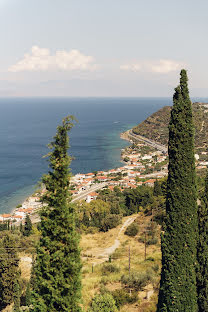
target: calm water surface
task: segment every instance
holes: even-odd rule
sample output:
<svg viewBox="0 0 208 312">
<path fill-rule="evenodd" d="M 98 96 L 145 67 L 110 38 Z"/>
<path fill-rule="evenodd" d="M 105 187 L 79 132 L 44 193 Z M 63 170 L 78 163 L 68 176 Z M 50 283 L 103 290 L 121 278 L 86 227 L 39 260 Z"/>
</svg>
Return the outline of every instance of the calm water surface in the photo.
<svg viewBox="0 0 208 312">
<path fill-rule="evenodd" d="M 71 163 L 71 168 L 73 173 L 83 172 L 84 173 L 96 170 L 102 170 L 109 169 L 120 166 L 120 150 L 129 144 L 120 138 L 120 132 L 128 129 L 137 124 L 164 105 L 171 105 L 171 99 L 165 98 L 23 98 L 0 99 L 0 144 L 1 148 L 0 153 L 0 213 L 10 211 L 26 197 L 32 193 L 36 184 L 40 179 L 43 173 L 47 172 L 47 161 L 41 157 L 49 152 L 46 146 L 52 139 L 55 134 L 57 126 L 66 115 L 71 114 L 77 118 L 78 122 L 70 133 L 70 154 L 76 159 Z"/>
</svg>

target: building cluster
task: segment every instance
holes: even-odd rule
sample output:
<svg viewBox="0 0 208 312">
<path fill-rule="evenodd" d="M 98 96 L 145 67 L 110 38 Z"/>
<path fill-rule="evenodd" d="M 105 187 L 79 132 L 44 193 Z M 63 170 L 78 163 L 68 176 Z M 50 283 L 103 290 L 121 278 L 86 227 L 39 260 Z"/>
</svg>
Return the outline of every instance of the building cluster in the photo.
<svg viewBox="0 0 208 312">
<path fill-rule="evenodd" d="M 84 174 L 77 174 L 71 179 L 71 183 L 74 189 L 70 192 L 75 196 L 79 196 L 82 192 L 87 191 L 97 184 L 101 183 L 105 183 L 105 186 L 112 190 L 116 187 L 118 187 L 122 190 L 129 188 L 133 189 L 140 185 L 144 185 L 153 186 L 156 179 L 162 178 L 167 175 L 167 155 L 159 151 L 148 151 L 146 154 L 138 152 L 138 149 L 128 150 L 130 149 L 125 149 L 122 153 L 122 159 L 125 160 L 125 165 L 121 167 L 114 169 Z M 89 202 L 92 200 L 97 198 L 98 194 L 99 193 L 93 192 L 86 194 L 85 200 Z M 159 170 L 155 170 L 155 165 L 161 164 Z M 146 173 L 149 171 L 146 169 L 151 169 L 151 173 Z M 140 146 L 144 146 L 142 143 Z"/>
<path fill-rule="evenodd" d="M 0 215 L 0 222 L 10 221 L 14 222 L 19 221 L 23 221 L 28 213 L 28 215 L 30 215 L 36 210 L 42 207 L 42 203 L 40 202 L 40 198 L 37 194 L 37 196 L 31 196 L 26 199 L 21 206 L 22 207 L 17 208 L 10 214 L 4 214 Z"/>
<path fill-rule="evenodd" d="M 156 179 L 162 178 L 167 175 L 167 155 L 159 151 L 149 151 L 146 153 L 142 153 L 138 152 L 138 149 L 128 149 L 128 148 L 122 151 L 122 159 L 125 159 L 124 166 L 114 169 L 83 174 L 77 174 L 71 178 L 70 182 L 71 184 L 71 191 L 73 198 L 78 198 L 80 195 L 85 194 L 80 198 L 88 203 L 97 198 L 98 194 L 95 190 L 107 187 L 111 190 L 118 186 L 121 190 L 125 190 L 126 188 L 130 188 L 134 189 L 138 186 L 143 185 L 153 186 Z M 10 214 L 4 214 L 0 215 L 0 222 L 4 222 L 8 220 L 15 222 L 24 220 L 27 214 L 31 215 L 43 206 L 38 195 L 36 196 L 31 196 L 24 201 L 21 207 L 17 208 Z M 155 170 L 155 165 L 162 164 L 159 169 Z M 151 173 L 147 173 L 147 169 L 151 169 Z M 141 148 L 144 144 L 140 144 Z"/>
</svg>

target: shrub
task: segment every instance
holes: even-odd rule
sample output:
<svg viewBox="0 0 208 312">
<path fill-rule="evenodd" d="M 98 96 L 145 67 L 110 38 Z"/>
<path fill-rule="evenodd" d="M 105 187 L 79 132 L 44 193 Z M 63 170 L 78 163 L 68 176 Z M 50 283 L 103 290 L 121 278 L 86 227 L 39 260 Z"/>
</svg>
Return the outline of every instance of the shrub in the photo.
<svg viewBox="0 0 208 312">
<path fill-rule="evenodd" d="M 150 261 L 154 262 L 156 260 L 152 257 L 148 257 L 146 260 L 146 261 Z"/>
<path fill-rule="evenodd" d="M 148 283 L 152 281 L 153 276 L 153 272 L 152 270 L 148 270 L 145 272 L 136 272 L 132 273 L 129 275 L 123 275 L 121 278 L 121 283 L 128 287 L 138 291 L 139 290 L 143 290 L 143 289 Z"/>
<path fill-rule="evenodd" d="M 133 223 L 129 225 L 125 231 L 124 234 L 129 236 L 133 237 L 137 235 L 139 231 L 139 228 L 137 224 Z"/>
<path fill-rule="evenodd" d="M 151 238 L 147 240 L 147 245 L 156 245 L 158 242 L 158 238 L 154 237 L 155 238 Z"/>
<path fill-rule="evenodd" d="M 132 292 L 131 295 L 128 293 L 126 289 L 117 289 L 110 294 L 112 294 L 115 301 L 117 307 L 119 308 L 124 305 L 127 304 L 135 303 L 138 299 L 138 297 L 137 292 Z"/>
<path fill-rule="evenodd" d="M 90 309 L 87 311 L 92 312 L 115 312 L 117 311 L 117 307 L 116 306 L 115 301 L 112 295 L 108 293 L 103 293 L 105 294 L 99 294 L 94 297 L 92 301 Z"/>
<path fill-rule="evenodd" d="M 111 263 L 107 263 L 105 264 L 104 264 L 101 270 L 102 272 L 102 274 L 111 273 L 116 273 L 120 271 L 120 268 L 116 265 Z"/>
<path fill-rule="evenodd" d="M 156 274 L 159 270 L 159 265 L 158 264 L 154 264 L 152 267 L 152 269 Z"/>
<path fill-rule="evenodd" d="M 114 214 L 110 214 L 108 215 L 102 220 L 100 228 L 101 231 L 106 232 L 110 229 L 117 227 L 121 222 L 121 215 Z"/>
<path fill-rule="evenodd" d="M 102 276 L 101 281 L 100 279 L 100 284 L 105 286 L 106 285 L 107 285 L 109 281 L 109 277 L 107 276 Z"/>
<path fill-rule="evenodd" d="M 85 234 L 94 234 L 98 232 L 98 229 L 96 227 L 90 226 L 91 227 L 86 227 L 85 230 Z"/>
</svg>

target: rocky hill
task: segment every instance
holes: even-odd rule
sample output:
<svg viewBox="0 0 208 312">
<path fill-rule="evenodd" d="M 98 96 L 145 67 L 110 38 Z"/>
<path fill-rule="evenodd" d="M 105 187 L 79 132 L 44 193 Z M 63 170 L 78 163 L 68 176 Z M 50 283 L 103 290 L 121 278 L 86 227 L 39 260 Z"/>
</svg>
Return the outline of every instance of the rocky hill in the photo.
<svg viewBox="0 0 208 312">
<path fill-rule="evenodd" d="M 170 116 L 171 106 L 165 106 L 150 116 L 145 120 L 141 123 L 132 129 L 133 133 L 138 134 L 162 144 L 167 145 L 168 141 L 168 127 Z M 197 102 L 193 104 L 193 112 L 195 128 L 195 139 L 196 153 L 200 154 L 200 160 L 208 160 L 207 150 L 208 146 L 208 103 L 201 103 Z"/>
</svg>

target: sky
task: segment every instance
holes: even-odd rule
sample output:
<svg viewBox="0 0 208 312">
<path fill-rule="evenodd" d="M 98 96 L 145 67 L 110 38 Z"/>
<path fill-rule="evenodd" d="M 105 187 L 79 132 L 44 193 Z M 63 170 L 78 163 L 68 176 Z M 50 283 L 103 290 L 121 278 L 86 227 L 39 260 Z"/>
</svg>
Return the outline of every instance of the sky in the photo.
<svg viewBox="0 0 208 312">
<path fill-rule="evenodd" d="M 184 68 L 188 70 L 190 95 L 194 97 L 208 97 L 208 42 L 207 38 L 208 22 L 207 14 L 208 10 L 208 0 L 202 0 L 114 0 L 0 0 L 0 36 L 1 40 L 0 59 L 0 97 L 52 96 L 75 96 L 82 97 L 86 96 L 105 97 L 117 96 L 126 97 L 130 96 L 135 97 L 168 97 L 172 95 L 179 81 L 180 70 Z"/>
</svg>

